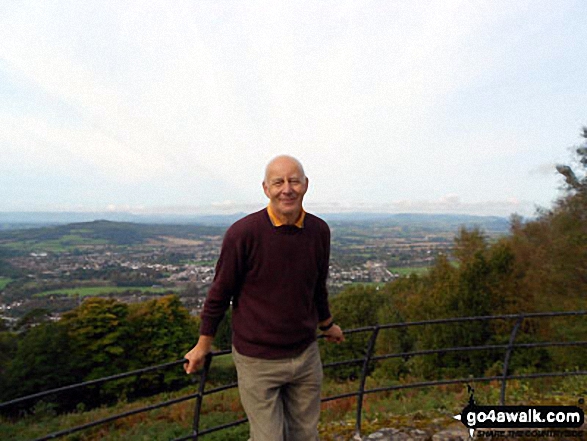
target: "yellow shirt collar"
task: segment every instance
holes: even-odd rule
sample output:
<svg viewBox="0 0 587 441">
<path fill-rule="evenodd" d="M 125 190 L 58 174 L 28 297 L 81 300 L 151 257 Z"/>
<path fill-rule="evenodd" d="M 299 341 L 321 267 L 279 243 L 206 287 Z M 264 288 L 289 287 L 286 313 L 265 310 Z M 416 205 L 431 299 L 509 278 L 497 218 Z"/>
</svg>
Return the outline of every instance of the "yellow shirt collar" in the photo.
<svg viewBox="0 0 587 441">
<path fill-rule="evenodd" d="M 276 216 L 271 207 L 271 205 L 268 205 L 267 210 L 268 214 L 273 225 L 277 227 L 284 225 L 284 223 L 279 220 Z M 300 215 L 296 222 L 295 221 L 294 225 L 299 228 L 303 228 L 304 226 L 304 221 L 306 213 L 302 207 Z"/>
</svg>

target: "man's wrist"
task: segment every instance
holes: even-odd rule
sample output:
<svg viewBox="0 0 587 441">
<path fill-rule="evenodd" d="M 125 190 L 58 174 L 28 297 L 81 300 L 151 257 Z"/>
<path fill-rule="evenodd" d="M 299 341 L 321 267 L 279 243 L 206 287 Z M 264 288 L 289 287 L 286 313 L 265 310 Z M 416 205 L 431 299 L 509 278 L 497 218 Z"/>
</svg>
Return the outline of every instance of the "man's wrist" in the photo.
<svg viewBox="0 0 587 441">
<path fill-rule="evenodd" d="M 213 336 L 204 335 L 200 335 L 196 346 L 207 351 L 211 350 L 214 338 Z"/>
<path fill-rule="evenodd" d="M 323 326 L 319 326 L 319 330 L 323 332 L 325 332 L 332 328 L 335 325 L 334 320 L 331 320 L 328 324 Z"/>
</svg>

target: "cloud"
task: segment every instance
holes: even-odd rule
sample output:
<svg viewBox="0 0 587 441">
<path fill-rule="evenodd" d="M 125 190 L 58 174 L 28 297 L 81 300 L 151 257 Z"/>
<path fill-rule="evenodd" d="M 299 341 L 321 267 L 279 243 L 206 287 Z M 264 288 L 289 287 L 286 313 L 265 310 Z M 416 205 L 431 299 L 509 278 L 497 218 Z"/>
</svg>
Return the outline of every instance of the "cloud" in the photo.
<svg viewBox="0 0 587 441">
<path fill-rule="evenodd" d="M 0 90 L 0 146 L 13 167 L 32 179 L 50 165 L 57 179 L 66 182 L 76 173 L 94 176 L 106 185 L 87 189 L 99 204 L 158 206 L 210 206 L 215 201 L 231 201 L 232 205 L 263 203 L 260 184 L 265 163 L 276 154 L 288 153 L 301 158 L 311 180 L 309 200 L 385 206 L 394 198 L 456 208 L 468 203 L 441 199 L 443 194 L 458 193 L 465 200 L 541 200 L 547 191 L 517 182 L 528 167 L 521 157 L 535 155 L 535 164 L 552 160 L 545 153 L 553 145 L 540 130 L 529 131 L 540 121 L 542 101 L 552 102 L 550 90 L 533 90 L 533 72 L 554 61 L 566 42 L 558 28 L 577 15 L 572 3 L 557 4 L 501 1 L 475 5 L 467 1 L 425 2 L 255 2 L 237 3 L 177 1 L 172 5 L 154 2 L 19 2 L 3 8 L 0 21 L 0 70 L 11 84 L 22 85 L 13 98 Z M 62 203 L 79 204 L 78 193 L 63 186 Z M 112 198 L 112 188 L 125 189 Z M 548 75 L 541 84 L 555 84 Z M 574 88 L 579 103 L 584 96 Z"/>
<path fill-rule="evenodd" d="M 556 167 L 556 163 L 544 163 L 535 167 L 528 172 L 530 176 L 537 177 L 551 177 L 557 174 Z"/>
<path fill-rule="evenodd" d="M 423 199 L 413 200 L 402 199 L 387 203 L 367 203 L 351 204 L 329 203 L 307 203 L 308 209 L 321 213 L 358 212 L 397 213 L 453 213 L 477 215 L 494 215 L 506 217 L 513 213 L 517 213 L 528 216 L 534 214 L 536 207 L 531 201 L 522 201 L 512 198 L 502 200 L 480 201 L 463 201 L 457 194 L 450 194 L 435 200 L 427 200 Z"/>
<path fill-rule="evenodd" d="M 45 167 L 49 164 L 61 168 L 65 171 L 88 167 L 88 170 L 96 170 L 119 182 L 134 182 L 149 179 L 154 175 L 159 175 L 170 169 L 163 152 L 146 157 L 139 151 L 127 148 L 121 141 L 98 130 L 92 130 L 86 127 L 59 127 L 41 119 L 21 117 L 17 119 L 9 116 L 0 115 L 0 124 L 4 129 L 0 135 L 0 140 L 8 146 L 6 152 L 26 159 L 26 161 L 39 167 Z"/>
<path fill-rule="evenodd" d="M 419 213 L 442 214 L 448 213 L 487 216 L 496 216 L 509 217 L 513 212 L 525 216 L 534 216 L 537 206 L 530 201 L 521 201 L 514 198 L 501 200 L 485 201 L 464 201 L 456 195 L 450 195 L 436 200 L 398 200 L 387 203 L 366 203 L 322 202 L 316 201 L 304 203 L 306 211 L 317 214 L 338 213 Z M 208 204 L 191 205 L 187 204 L 177 205 L 150 205 L 114 204 L 98 205 L 89 203 L 84 205 L 49 204 L 43 207 L 45 211 L 58 211 L 128 213 L 135 214 L 194 215 L 251 213 L 266 207 L 266 201 L 260 201 L 256 203 L 243 203 L 232 201 L 222 201 Z"/>
</svg>

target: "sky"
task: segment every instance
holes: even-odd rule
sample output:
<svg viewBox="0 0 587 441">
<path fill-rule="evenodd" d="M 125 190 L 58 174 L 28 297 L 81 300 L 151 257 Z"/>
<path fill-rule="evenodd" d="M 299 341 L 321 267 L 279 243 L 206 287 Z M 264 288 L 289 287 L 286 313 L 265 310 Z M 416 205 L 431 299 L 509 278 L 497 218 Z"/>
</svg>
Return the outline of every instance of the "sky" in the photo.
<svg viewBox="0 0 587 441">
<path fill-rule="evenodd" d="M 0 4 L 0 211 L 101 211 L 143 213 L 194 214 L 249 212 L 263 207 L 267 201 L 261 186 L 265 165 L 278 154 L 291 154 L 300 160 L 310 181 L 304 204 L 309 212 L 411 212 L 533 216 L 537 207 L 549 207 L 559 195 L 563 180 L 556 174 L 555 163 L 571 163 L 571 149 L 581 144 L 581 127 L 587 124 L 587 3 L 581 0 L 395 1 L 121 1 L 3 0 Z"/>
</svg>

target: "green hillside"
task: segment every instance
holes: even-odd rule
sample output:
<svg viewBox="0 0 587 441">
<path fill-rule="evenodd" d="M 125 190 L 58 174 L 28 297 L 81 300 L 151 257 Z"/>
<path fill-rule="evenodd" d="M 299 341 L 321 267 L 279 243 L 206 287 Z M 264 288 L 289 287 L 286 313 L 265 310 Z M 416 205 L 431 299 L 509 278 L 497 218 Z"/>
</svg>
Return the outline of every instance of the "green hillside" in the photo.
<svg viewBox="0 0 587 441">
<path fill-rule="evenodd" d="M 197 240 L 203 236 L 216 236 L 224 233 L 225 227 L 193 225 L 153 225 L 123 222 L 115 222 L 103 220 L 99 220 L 91 222 L 77 223 L 47 227 L 4 231 L 0 232 L 0 247 L 21 251 L 32 251 L 42 249 L 46 251 L 63 252 L 85 247 L 98 246 L 129 246 L 146 244 L 150 240 L 155 240 L 165 237 L 171 237 L 192 240 Z"/>
</svg>

